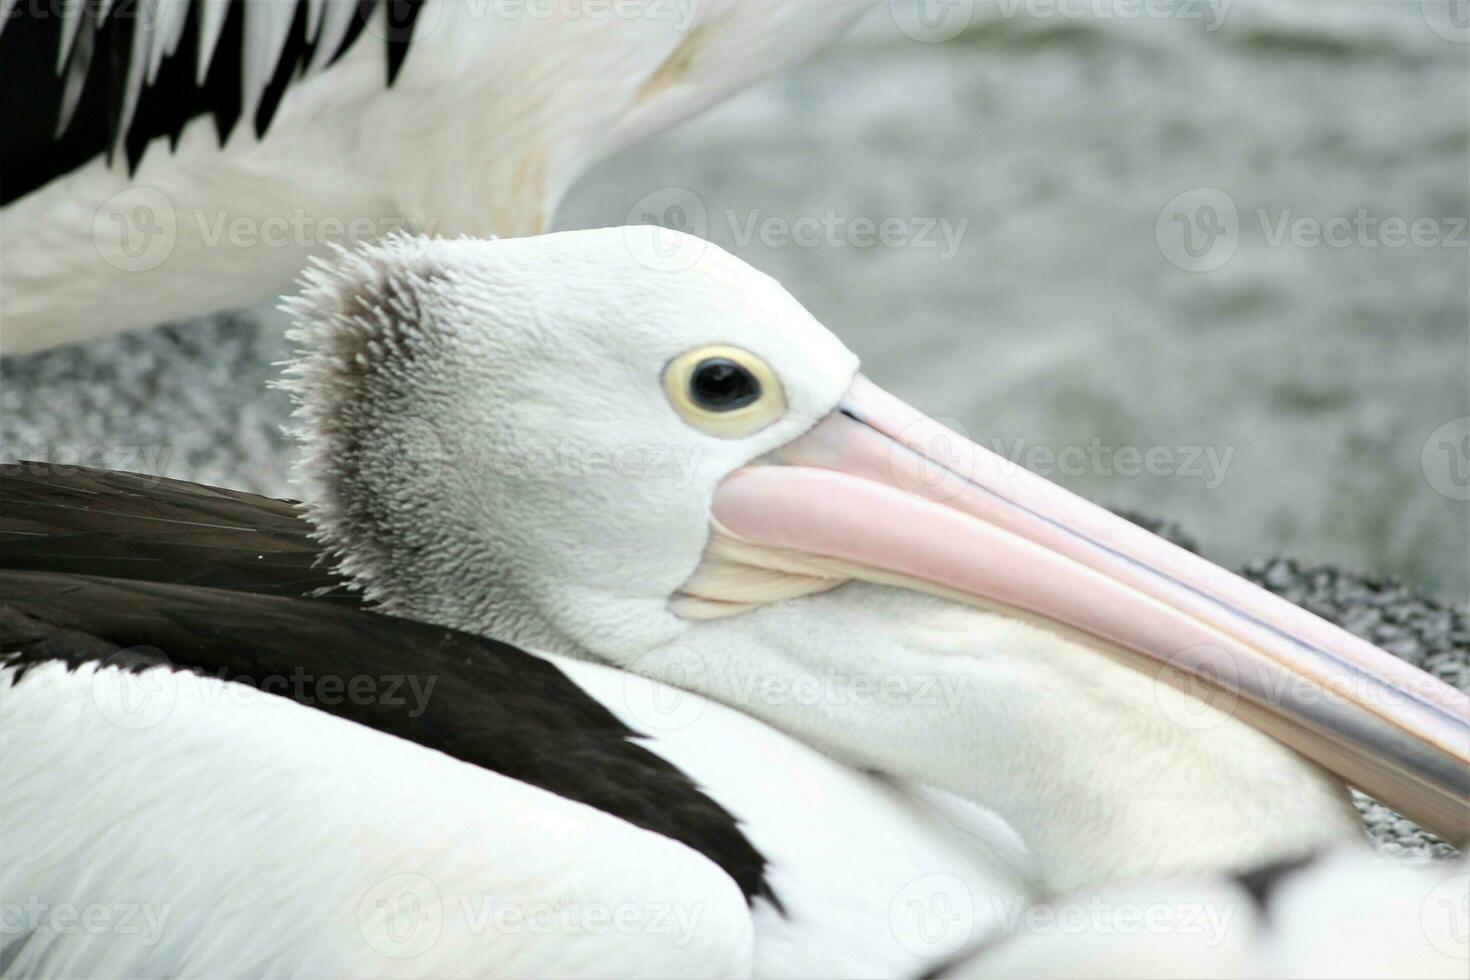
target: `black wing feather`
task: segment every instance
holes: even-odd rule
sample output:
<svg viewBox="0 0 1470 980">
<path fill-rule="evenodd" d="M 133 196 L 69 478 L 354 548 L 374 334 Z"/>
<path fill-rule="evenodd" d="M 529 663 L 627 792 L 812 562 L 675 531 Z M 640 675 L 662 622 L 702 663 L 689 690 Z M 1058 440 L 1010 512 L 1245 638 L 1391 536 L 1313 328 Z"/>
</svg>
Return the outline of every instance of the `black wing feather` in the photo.
<svg viewBox="0 0 1470 980">
<path fill-rule="evenodd" d="M 330 571 L 294 502 L 160 478 L 38 463 L 0 465 L 0 568 L 97 575 L 286 596 L 318 595 L 340 601 L 359 602 L 344 580 Z"/>
<path fill-rule="evenodd" d="M 507 643 L 367 611 L 319 561 L 318 550 L 293 502 L 137 475 L 23 463 L 0 467 L 0 653 L 17 685 L 39 663 L 61 661 L 70 669 L 91 662 L 130 670 L 158 664 L 256 687 L 583 803 L 690 846 L 721 866 L 747 895 L 774 899 L 765 876 L 765 860 L 744 835 L 734 817 L 702 792 L 686 774 L 632 740 L 641 737 L 552 665 Z M 338 693 L 355 677 L 374 679 L 378 693 L 399 678 L 396 699 L 330 697 L 321 680 L 331 677 Z M 301 597 L 324 589 L 337 601 Z M 404 693 L 428 690 L 422 706 Z"/>
<path fill-rule="evenodd" d="M 422 8 L 422 0 L 387 0 L 385 8 L 386 17 L 387 69 L 388 85 L 392 85 L 407 55 L 416 21 Z"/>
<path fill-rule="evenodd" d="M 63 23 L 54 4 L 18 3 L 0 30 L 0 155 L 0 206 L 8 203 L 103 154 L 109 158 L 121 143 L 131 174 L 154 138 L 165 137 L 173 149 L 186 122 L 204 114 L 212 116 L 221 145 L 232 134 L 244 108 L 241 73 L 246 2 L 295 3 L 292 25 L 252 122 L 257 138 L 267 132 L 287 88 L 310 65 L 318 44 L 306 40 L 307 0 L 232 0 L 203 84 L 197 81 L 202 0 L 191 0 L 178 49 L 163 59 L 153 85 L 143 84 L 126 133 L 121 132 L 135 31 L 157 30 L 147 0 L 117 0 L 105 18 L 99 18 L 97 0 L 89 0 L 82 12 L 76 39 L 62 74 L 56 72 Z M 393 84 L 407 55 L 423 0 L 388 0 L 385 83 Z M 381 0 L 358 0 L 352 19 L 329 64 L 341 57 L 360 37 Z M 63 91 L 73 73 L 82 82 L 81 98 L 62 127 Z"/>
<path fill-rule="evenodd" d="M 306 40 L 308 6 L 304 3 L 298 3 L 295 9 L 292 22 L 286 37 L 283 49 L 273 75 L 263 92 L 254 120 L 254 130 L 257 138 L 262 137 L 268 129 L 287 87 L 294 78 L 299 77 L 304 65 L 309 63 L 315 46 Z"/>
</svg>

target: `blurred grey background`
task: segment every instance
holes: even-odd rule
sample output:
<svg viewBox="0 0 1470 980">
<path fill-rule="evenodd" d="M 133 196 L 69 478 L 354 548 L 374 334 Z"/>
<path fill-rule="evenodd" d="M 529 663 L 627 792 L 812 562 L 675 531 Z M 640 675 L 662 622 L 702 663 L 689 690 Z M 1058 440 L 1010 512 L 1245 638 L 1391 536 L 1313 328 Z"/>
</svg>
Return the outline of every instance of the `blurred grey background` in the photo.
<svg viewBox="0 0 1470 980">
<path fill-rule="evenodd" d="M 599 167 L 572 192 L 557 222 L 563 229 L 653 220 L 690 227 L 779 279 L 859 354 L 872 378 L 983 443 L 1095 500 L 1177 521 L 1225 565 L 1282 554 L 1395 576 L 1457 601 L 1470 592 L 1470 196 L 1470 31 L 1463 3 L 1092 0 L 985 0 L 877 10 L 840 46 Z M 85 462 L 290 495 L 285 397 L 264 387 L 286 349 L 280 316 L 264 307 L 4 362 L 0 446 L 5 456 Z"/>
</svg>

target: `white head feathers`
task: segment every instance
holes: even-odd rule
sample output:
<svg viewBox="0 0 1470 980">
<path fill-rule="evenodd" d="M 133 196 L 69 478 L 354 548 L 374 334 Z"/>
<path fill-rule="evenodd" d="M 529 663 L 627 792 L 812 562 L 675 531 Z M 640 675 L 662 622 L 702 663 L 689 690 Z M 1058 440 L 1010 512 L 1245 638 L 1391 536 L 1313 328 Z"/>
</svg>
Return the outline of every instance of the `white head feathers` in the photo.
<svg viewBox="0 0 1470 980">
<path fill-rule="evenodd" d="M 302 295 L 285 302 L 303 349 L 286 372 L 305 451 L 301 469 L 307 513 L 345 572 L 385 611 L 482 632 L 544 649 L 620 660 L 676 636 L 687 625 L 668 611 L 669 598 L 697 566 L 708 535 L 710 498 L 722 476 L 802 433 L 834 407 L 856 372 L 856 359 L 773 280 L 702 241 L 700 259 L 682 271 L 661 271 L 640 262 L 627 230 L 618 228 L 503 240 L 433 240 L 400 235 L 314 265 L 304 276 Z M 678 356 L 707 345 L 734 345 L 768 363 L 786 401 L 781 415 L 745 437 L 711 435 L 688 425 L 665 396 L 662 373 Z"/>
</svg>

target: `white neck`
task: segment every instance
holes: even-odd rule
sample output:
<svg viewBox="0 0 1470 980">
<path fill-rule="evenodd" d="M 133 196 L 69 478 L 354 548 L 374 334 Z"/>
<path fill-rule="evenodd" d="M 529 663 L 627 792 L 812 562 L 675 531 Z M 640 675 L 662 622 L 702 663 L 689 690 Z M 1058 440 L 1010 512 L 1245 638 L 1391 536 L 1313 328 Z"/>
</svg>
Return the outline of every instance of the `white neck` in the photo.
<svg viewBox="0 0 1470 980">
<path fill-rule="evenodd" d="M 634 666 L 729 702 L 854 764 L 950 790 L 1001 813 L 1028 842 L 1047 892 L 1069 891 L 1125 878 L 1191 872 L 1244 870 L 1363 834 L 1342 782 L 1232 715 L 1116 659 L 1094 645 L 1018 619 L 903 590 L 852 582 L 830 592 L 766 606 L 740 616 L 693 624 L 677 647 L 647 655 Z"/>
</svg>

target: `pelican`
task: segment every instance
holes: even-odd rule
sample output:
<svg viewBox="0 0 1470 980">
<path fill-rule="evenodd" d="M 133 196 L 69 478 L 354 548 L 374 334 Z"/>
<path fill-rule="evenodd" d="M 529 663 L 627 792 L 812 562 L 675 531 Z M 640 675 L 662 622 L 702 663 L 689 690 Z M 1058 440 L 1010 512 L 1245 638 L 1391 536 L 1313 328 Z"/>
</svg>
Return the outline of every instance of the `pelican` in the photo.
<svg viewBox="0 0 1470 980">
<path fill-rule="evenodd" d="M 502 639 L 536 652 L 580 688 L 644 682 L 697 695 L 732 723 L 679 758 L 745 759 L 753 731 L 843 770 L 912 790 L 931 812 L 960 813 L 971 866 L 931 864 L 897 892 L 922 906 L 948 874 L 972 897 L 1025 900 L 972 807 L 997 813 L 1024 841 L 1035 893 L 1049 900 L 1168 878 L 1247 900 L 1244 880 L 1362 840 L 1346 787 L 1354 784 L 1457 842 L 1466 839 L 1470 718 L 1464 696 L 1334 627 L 996 458 L 888 396 L 858 373 L 857 359 L 775 282 L 706 243 L 645 225 L 487 242 L 398 236 L 314 266 L 289 307 L 302 348 L 285 381 L 298 403 L 305 512 L 343 579 L 373 608 L 352 616 Z M 510 894 L 520 903 L 568 885 L 538 862 L 576 862 L 578 896 L 627 895 L 629 864 L 589 864 L 586 855 L 635 853 L 626 834 L 600 846 L 590 818 L 552 844 L 523 833 L 480 865 L 465 859 L 463 828 L 563 806 L 468 771 L 457 783 L 423 740 L 392 748 L 391 785 L 359 785 L 364 760 L 389 755 L 381 721 L 355 729 L 295 699 L 300 729 L 342 748 L 323 769 L 291 757 L 285 785 L 269 766 L 270 806 L 239 773 L 204 783 L 270 836 L 320 848 L 278 914 L 293 923 L 349 914 L 376 893 L 342 859 L 366 850 L 376 872 L 411 876 L 409 919 L 425 915 L 439 928 L 432 949 L 397 965 L 400 972 L 576 972 L 587 964 L 555 942 L 512 944 L 515 966 L 475 945 L 473 923 L 443 895 Z M 43 546 L 17 589 L 24 675 L 0 692 L 0 718 L 57 753 L 75 740 L 117 741 L 114 725 L 79 732 L 78 717 L 132 674 L 104 662 L 121 647 L 193 647 L 209 615 L 105 593 L 111 584 L 40 579 L 85 549 Z M 676 954 L 644 934 L 595 972 L 802 972 L 758 955 L 771 930 L 759 917 L 759 888 L 708 885 L 730 874 L 693 859 L 660 861 L 654 888 L 703 908 L 713 931 Z M 217 723 L 203 694 L 172 740 L 193 760 L 253 742 L 258 717 Z M 291 623 L 326 618 L 332 599 L 269 598 L 306 607 L 286 618 L 235 598 L 237 616 L 259 631 L 248 650 L 319 646 L 316 635 L 293 639 Z M 0 825 L 29 882 L 66 868 L 35 816 Z M 47 813 L 79 794 L 61 762 L 22 768 Z M 882 813 L 864 827 L 861 881 L 893 824 L 925 829 L 925 820 Z M 131 552 L 112 555 L 108 575 L 171 576 L 177 561 Z M 221 588 L 193 570 L 224 533 L 196 515 L 200 551 L 182 567 L 193 588 Z M 456 665 L 471 701 L 478 658 L 453 648 L 426 661 L 431 675 Z M 1435 974 L 1464 972 L 1455 954 L 1394 933 Z M 791 817 L 802 779 L 771 783 L 772 827 Z M 336 918 L 318 947 L 287 929 L 289 947 L 327 959 L 346 930 Z M 249 545 L 226 550 L 225 582 L 254 582 Z M 134 778 L 156 770 L 134 744 L 108 756 Z M 391 822 L 390 847 L 361 845 L 363 814 Z M 166 811 L 177 798 L 124 776 L 131 798 Z M 447 644 L 421 634 L 402 643 L 400 667 Z M 293 590 L 331 590 L 296 561 L 286 563 Z M 192 812 L 165 823 L 168 838 L 201 832 Z M 135 860 L 100 834 L 86 853 Z M 259 936 L 248 899 L 229 926 Z M 1025 935 L 1011 949 L 1009 964 L 1037 963 Z M 763 779 L 773 767 L 763 758 L 728 780 Z M 295 648 L 254 673 L 273 673 L 306 653 Z M 66 639 L 102 647 L 67 662 Z M 238 931 L 200 943 L 227 956 Z M 813 972 L 885 972 L 875 961 Z M 379 667 L 347 642 L 335 657 Z M 823 838 L 820 820 L 784 854 Z M 167 667 L 136 660 L 125 665 L 148 677 Z M 89 827 L 116 826 L 115 804 Z M 385 968 L 364 953 L 353 973 Z M 266 759 L 288 751 L 266 738 Z"/>
<path fill-rule="evenodd" d="M 308 255 L 400 228 L 441 235 L 516 236 L 545 231 L 560 199 L 583 172 L 606 156 L 699 110 L 834 39 L 872 5 L 864 0 L 616 0 L 147 0 L 0 0 L 0 62 L 5 68 L 3 179 L 0 183 L 0 289 L 1 351 L 17 354 L 271 298 L 287 289 Z"/>
</svg>

